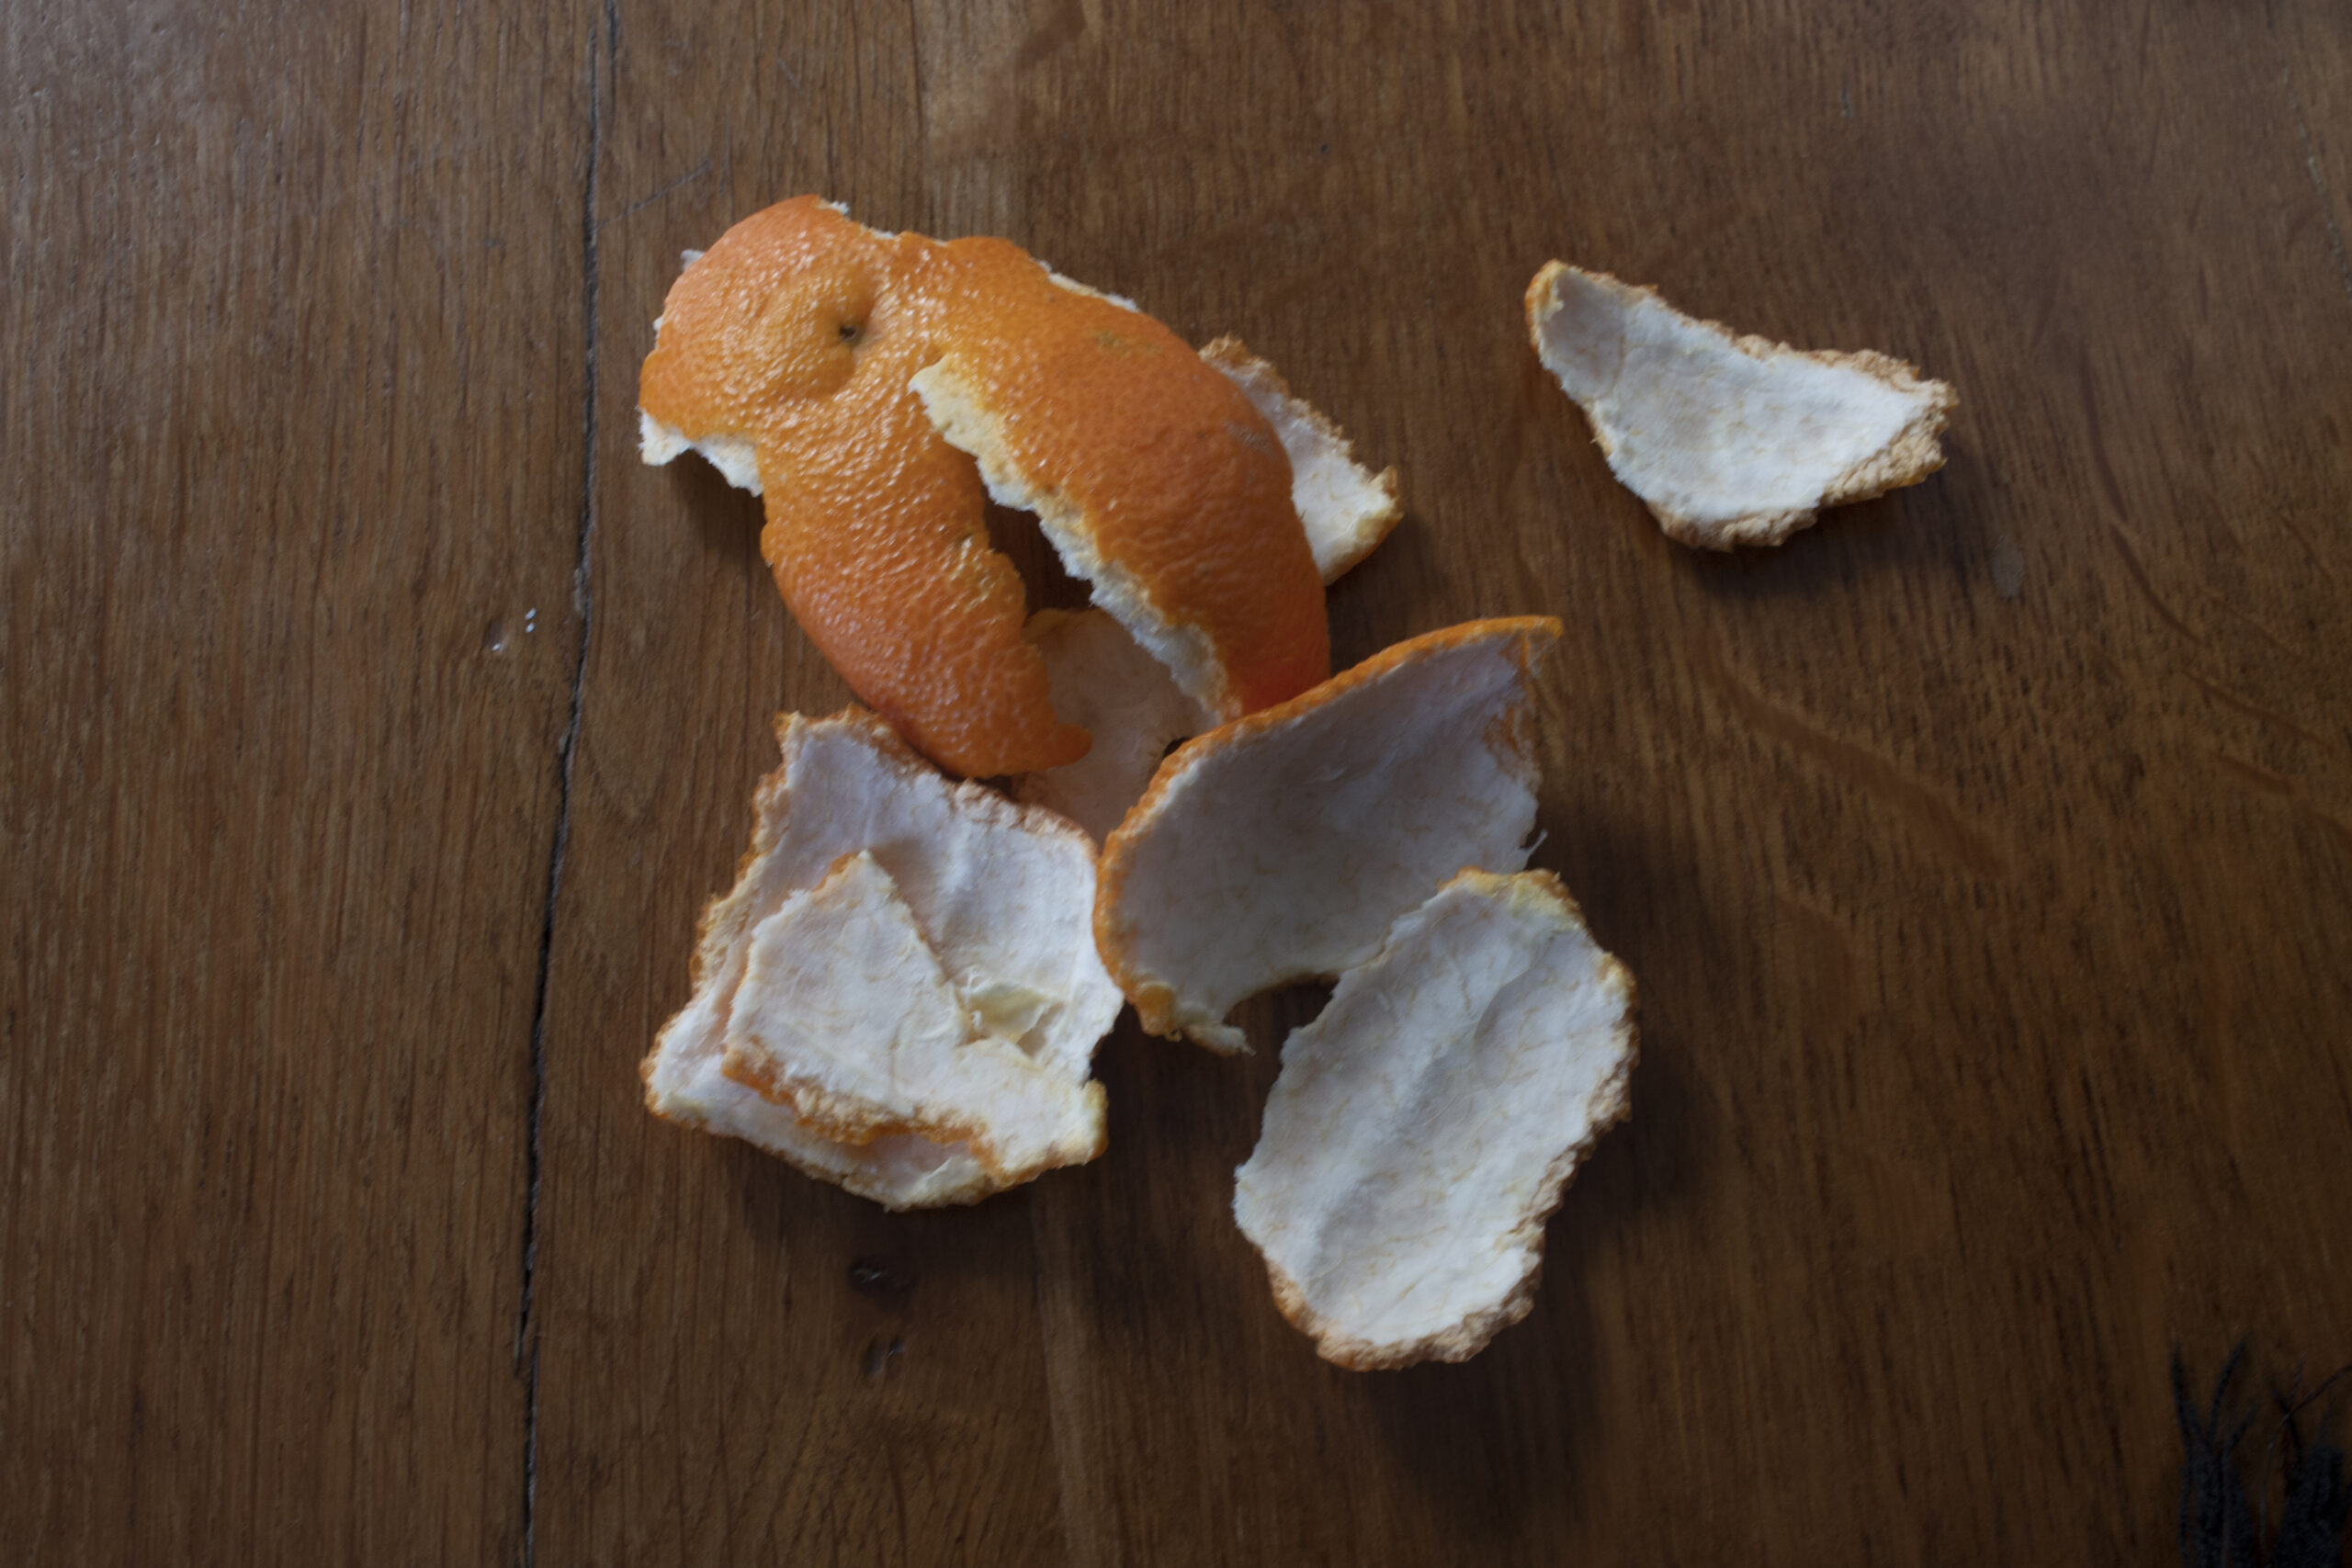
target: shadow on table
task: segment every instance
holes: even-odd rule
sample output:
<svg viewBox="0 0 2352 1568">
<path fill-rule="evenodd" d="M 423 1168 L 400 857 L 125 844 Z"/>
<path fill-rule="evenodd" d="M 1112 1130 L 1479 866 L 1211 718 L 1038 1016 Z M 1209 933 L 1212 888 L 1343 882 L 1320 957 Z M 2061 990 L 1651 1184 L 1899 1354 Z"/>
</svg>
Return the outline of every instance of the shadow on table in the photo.
<svg viewBox="0 0 2352 1568">
<path fill-rule="evenodd" d="M 1396 1372 L 1361 1374 L 1358 1398 L 1370 1424 L 1448 1527 L 1468 1542 L 1554 1538 L 1578 1515 L 1585 1456 L 1611 1437 L 1600 1428 L 1595 1386 L 1600 1342 L 1589 1280 L 1600 1256 L 1620 1246 L 1633 1211 L 1674 1203 L 1697 1185 L 1698 1153 L 1711 1142 L 1697 1132 L 1707 1111 L 1680 1069 L 1679 1041 L 1646 1041 L 1632 1083 L 1635 1119 L 1604 1137 L 1571 1183 L 1547 1229 L 1543 1280 L 1528 1317 L 1498 1336 L 1484 1352 L 1462 1364 L 1426 1363 Z"/>
</svg>

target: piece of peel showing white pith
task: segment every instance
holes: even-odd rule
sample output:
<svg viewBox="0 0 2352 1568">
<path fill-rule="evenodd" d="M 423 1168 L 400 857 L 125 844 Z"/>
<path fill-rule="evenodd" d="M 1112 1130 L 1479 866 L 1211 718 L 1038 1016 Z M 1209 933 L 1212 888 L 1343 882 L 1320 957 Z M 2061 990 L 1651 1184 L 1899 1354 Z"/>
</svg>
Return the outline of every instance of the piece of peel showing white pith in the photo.
<svg viewBox="0 0 2352 1568">
<path fill-rule="evenodd" d="M 1017 798 L 1061 811 L 1101 840 L 1109 835 L 1142 794 L 1170 745 L 1209 728 L 1214 720 L 1177 685 L 1173 675 L 1106 612 L 1094 608 L 1074 615 L 1047 609 L 1033 616 L 1024 635 L 1046 659 L 1056 716 L 1091 733 L 1092 750 L 1076 762 L 1015 776 L 1012 785 Z M 1291 464 L 1293 500 L 1324 583 L 1333 582 L 1375 549 L 1402 517 L 1395 467 L 1375 475 L 1358 462 L 1342 430 L 1295 394 L 1275 368 L 1230 334 L 1202 347 L 1199 356 L 1235 384 L 1273 429 Z"/>
<path fill-rule="evenodd" d="M 1083 759 L 1057 768 L 1016 775 L 1010 783 L 1017 799 L 1056 810 L 1085 829 L 1099 843 L 1114 829 L 1148 784 L 1170 746 L 1208 728 L 1212 720 L 1176 685 L 1170 673 L 1103 610 L 1090 609 L 1079 612 L 1042 611 L 1033 617 L 1026 634 L 1045 658 L 1056 716 L 1091 733 L 1092 746 Z"/>
<path fill-rule="evenodd" d="M 1237 1002 L 1285 981 L 1335 976 L 1375 953 L 1391 924 L 1466 864 L 1514 872 L 1524 864 L 1536 804 L 1526 682 L 1532 663 L 1560 635 L 1557 619 L 1530 617 L 1472 622 L 1402 642 L 1295 698 L 1196 738 L 1172 754 L 1103 849 L 1093 919 L 1102 957 L 1151 1033 L 1185 1034 L 1215 1050 L 1242 1050 L 1244 1036 L 1223 1021 Z"/>
<path fill-rule="evenodd" d="M 1201 357 L 1235 383 L 1273 429 L 1290 461 L 1293 474 L 1292 495 L 1322 579 L 1328 586 L 1372 553 L 1402 517 L 1395 467 L 1375 475 L 1356 460 L 1351 440 L 1327 416 L 1295 394 L 1274 367 L 1252 354 L 1239 338 L 1227 334 L 1201 348 Z"/>
<path fill-rule="evenodd" d="M 808 929 L 818 900 L 795 905 L 783 928 L 770 926 L 797 895 L 811 895 L 863 853 L 887 879 L 892 895 L 874 912 L 876 886 L 838 884 L 821 903 L 866 904 L 867 931 L 844 937 L 843 953 L 869 952 L 899 900 L 968 1026 L 965 1049 L 1005 1043 L 1034 1065 L 1040 1113 L 1077 1118 L 1046 1141 L 1061 1155 L 1089 1157 L 1102 1146 L 1102 1091 L 1088 1084 L 1092 1050 L 1116 1017 L 1120 997 L 1099 961 L 1087 926 L 1094 853 L 1084 835 L 1052 812 L 1017 806 L 985 786 L 946 780 L 872 715 L 854 709 L 820 721 L 786 714 L 776 725 L 784 762 L 757 790 L 753 839 L 734 886 L 705 912 L 689 1003 L 665 1026 L 643 1066 L 648 1104 L 656 1115 L 752 1142 L 805 1170 L 896 1209 L 970 1201 L 1037 1174 L 1034 1137 L 1012 1138 L 1007 1108 L 992 1101 L 941 1115 L 853 1085 L 838 1062 L 809 1074 L 806 1107 L 792 1102 L 802 1083 L 774 1073 L 784 1102 L 769 1100 L 726 1072 L 730 1052 L 746 1076 L 759 1077 L 797 1026 L 781 1012 L 803 1009 L 810 998 L 772 967 L 744 994 L 762 934 Z M 866 1037 L 885 1052 L 895 1034 Z"/>
<path fill-rule="evenodd" d="M 1468 1358 L 1529 1310 L 1540 1275 L 1544 1224 L 1593 1140 L 1628 1113 L 1628 1083 L 1636 1055 L 1634 981 L 1624 966 L 1595 944 L 1571 896 L 1548 872 L 1499 875 L 1466 869 L 1394 927 L 1377 957 L 1342 976 L 1323 1012 L 1287 1038 L 1256 1148 L 1236 1174 L 1235 1217 L 1265 1258 L 1278 1305 L 1328 1360 L 1362 1371 Z"/>
<path fill-rule="evenodd" d="M 1091 585 L 1091 597 L 1166 667 L 1192 700 L 1220 718 L 1236 717 L 1293 695 L 1329 670 L 1321 576 L 1292 499 L 1292 477 L 1286 454 L 1245 394 L 1185 354 L 1183 370 L 1201 378 L 1184 390 L 1201 396 L 1166 413 L 1106 384 L 1092 388 L 1092 400 L 1052 410 L 1033 407 L 1040 383 L 1083 400 L 1088 387 L 1061 388 L 1062 375 L 1100 368 L 1088 361 L 1172 367 L 1154 341 L 1096 355 L 1037 354 L 1010 341 L 950 350 L 911 376 L 910 385 L 936 432 L 950 446 L 975 458 L 988 494 L 1001 505 L 1031 512 L 1068 572 Z M 1080 453 L 1071 434 L 1044 434 L 1060 425 L 1102 438 Z M 1206 429 L 1199 404 L 1218 405 Z"/>
<path fill-rule="evenodd" d="M 1555 262 L 1539 271 L 1525 296 L 1530 332 L 1540 358 L 1583 410 L 1615 476 L 1645 501 L 1669 536 L 1688 546 L 1718 549 L 1778 543 L 1815 521 L 1817 509 L 1871 498 L 1925 479 L 1944 463 L 1938 437 L 1959 400 L 1947 383 L 1921 378 L 1909 364 L 1875 352 L 1806 352 L 1681 314 L 1652 290 Z"/>
<path fill-rule="evenodd" d="M 753 931 L 744 976 L 734 997 L 722 1066 L 728 1076 L 791 1108 L 802 1122 L 847 1141 L 903 1133 L 963 1143 L 1000 1183 L 1094 1158 L 1103 1145 L 1102 1089 L 1069 1075 L 1066 1064 L 1035 1058 L 1018 1043 L 1035 1024 L 1039 998 L 1011 1012 L 958 994 L 890 875 L 866 851 L 844 858 L 816 888 L 794 894 Z"/>
</svg>

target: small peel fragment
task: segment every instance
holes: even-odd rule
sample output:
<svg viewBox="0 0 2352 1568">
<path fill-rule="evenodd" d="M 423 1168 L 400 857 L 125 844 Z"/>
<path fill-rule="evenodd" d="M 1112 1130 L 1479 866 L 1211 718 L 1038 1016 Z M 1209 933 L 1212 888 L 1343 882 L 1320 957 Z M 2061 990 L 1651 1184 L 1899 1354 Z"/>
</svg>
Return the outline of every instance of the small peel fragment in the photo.
<svg viewBox="0 0 2352 1568">
<path fill-rule="evenodd" d="M 1944 463 L 1938 439 L 1959 399 L 1951 385 L 1921 377 L 1905 362 L 1874 352 L 1804 351 L 1678 312 L 1652 290 L 1554 261 L 1537 274 L 1525 295 L 1530 333 L 1542 361 L 1583 411 L 1615 477 L 1644 500 L 1668 536 L 1687 546 L 1722 550 L 1743 545 L 1774 545 L 1815 522 L 1818 509 L 1871 498 L 1926 479 Z"/>
<path fill-rule="evenodd" d="M 1235 1053 L 1247 1047 L 1242 1032 L 1223 1021 L 1238 1001 L 1286 981 L 1336 976 L 1373 956 L 1392 924 L 1466 864 L 1516 871 L 1526 863 L 1538 779 L 1527 722 L 1527 674 L 1561 632 L 1556 618 L 1529 617 L 1471 622 L 1400 643 L 1293 700 L 1193 739 L 1163 762 L 1147 793 L 1103 845 L 1093 921 L 1102 958 L 1148 1032 Z"/>
<path fill-rule="evenodd" d="M 1235 1218 L 1264 1258 L 1279 1308 L 1329 1361 L 1359 1371 L 1466 1359 L 1529 1311 L 1540 1277 L 1544 1224 L 1593 1141 L 1628 1113 L 1628 1084 L 1637 1054 L 1633 976 L 1594 942 L 1568 891 L 1548 872 L 1499 875 L 1465 869 L 1420 908 L 1398 919 L 1377 956 L 1343 975 L 1323 1012 L 1287 1038 L 1256 1148 L 1237 1172 Z"/>
<path fill-rule="evenodd" d="M 1272 365 L 1251 353 L 1238 336 L 1226 335 L 1201 348 L 1201 358 L 1236 383 L 1273 429 L 1292 464 L 1292 500 L 1306 532 L 1319 574 L 1328 586 L 1372 553 L 1401 519 L 1397 471 L 1393 466 L 1376 476 L 1356 460 L 1351 442 L 1329 417 L 1295 395 Z"/>
<path fill-rule="evenodd" d="M 946 780 L 874 715 L 854 708 L 823 720 L 786 714 L 776 723 L 783 762 L 757 789 L 753 839 L 733 888 L 705 911 L 688 1004 L 664 1026 L 642 1067 L 649 1109 L 658 1116 L 752 1142 L 811 1174 L 896 1209 L 971 1201 L 1036 1174 L 1026 1156 L 1009 1157 L 987 1126 L 893 1113 L 856 1094 L 820 1108 L 814 1122 L 726 1075 L 730 1046 L 744 1069 L 773 1032 L 743 1028 L 741 993 L 759 932 L 794 897 L 820 887 L 846 861 L 865 853 L 888 879 L 978 1038 L 1011 1036 L 1045 1077 L 1065 1087 L 1087 1088 L 1093 1049 L 1116 1018 L 1121 998 L 1102 966 L 1087 928 L 1093 849 L 1081 832 L 1052 813 L 1017 806 L 982 785 Z M 1089 1098 L 1100 1150 L 1100 1089 Z"/>
<path fill-rule="evenodd" d="M 959 997 L 889 874 L 866 851 L 844 857 L 817 887 L 792 895 L 752 931 L 745 972 L 733 1000 L 722 1063 L 726 1075 L 793 1111 L 803 1123 L 849 1144 L 910 1132 L 942 1144 L 961 1143 L 1002 1186 L 1097 1156 L 1104 1144 L 1102 1087 L 1073 1078 L 1060 1063 L 1040 1062 L 1024 1049 L 1059 1003 L 1011 981 L 994 982 L 980 998 Z"/>
</svg>

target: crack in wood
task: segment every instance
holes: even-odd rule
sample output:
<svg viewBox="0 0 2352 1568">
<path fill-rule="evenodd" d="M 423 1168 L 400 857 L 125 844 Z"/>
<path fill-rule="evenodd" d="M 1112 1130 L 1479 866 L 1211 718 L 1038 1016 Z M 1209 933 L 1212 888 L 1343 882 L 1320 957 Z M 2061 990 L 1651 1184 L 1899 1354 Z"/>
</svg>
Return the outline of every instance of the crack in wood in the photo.
<svg viewBox="0 0 2352 1568">
<path fill-rule="evenodd" d="M 582 234 L 583 364 L 582 462 L 572 592 L 578 625 L 568 717 L 558 749 L 559 800 L 550 853 L 538 954 L 530 1047 L 530 1093 L 526 1150 L 526 1199 L 515 1361 L 526 1384 L 520 1562 L 527 1568 L 535 1562 L 535 1516 L 538 1415 L 538 1350 L 534 1316 L 539 1202 L 543 1170 L 542 1134 L 547 1092 L 546 1045 L 553 941 L 570 833 L 574 768 L 582 726 L 594 604 L 591 561 L 596 515 L 599 373 L 597 202 L 605 116 L 600 65 L 617 90 L 618 0 L 605 0 L 602 48 L 592 23 L 588 43 L 588 144 L 582 186 Z"/>
</svg>

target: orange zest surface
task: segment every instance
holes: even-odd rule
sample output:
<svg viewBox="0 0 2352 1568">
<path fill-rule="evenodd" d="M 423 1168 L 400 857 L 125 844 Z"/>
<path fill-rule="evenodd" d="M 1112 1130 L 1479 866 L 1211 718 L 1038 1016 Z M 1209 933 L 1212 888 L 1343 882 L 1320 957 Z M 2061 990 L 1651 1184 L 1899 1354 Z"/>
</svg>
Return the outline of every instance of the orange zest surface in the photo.
<svg viewBox="0 0 2352 1568">
<path fill-rule="evenodd" d="M 1102 560 L 1139 589 L 1160 616 L 1204 636 L 1225 673 L 1227 705 L 1235 715 L 1291 697 L 1329 672 L 1321 583 L 1289 495 L 1290 469 L 1274 434 L 1239 391 L 1149 317 L 1057 285 L 1035 260 L 1005 241 L 878 234 L 806 196 L 741 221 L 675 282 L 640 383 L 640 407 L 690 441 L 745 437 L 755 443 L 766 513 L 761 550 L 793 615 L 860 697 L 943 766 L 971 776 L 1045 770 L 1085 754 L 1088 736 L 1054 716 L 1043 659 L 1022 637 L 1026 596 L 1012 564 L 989 546 L 978 468 L 936 433 L 908 380 L 948 355 L 1001 414 L 1006 449 L 1032 479 L 1079 507 Z"/>
</svg>

